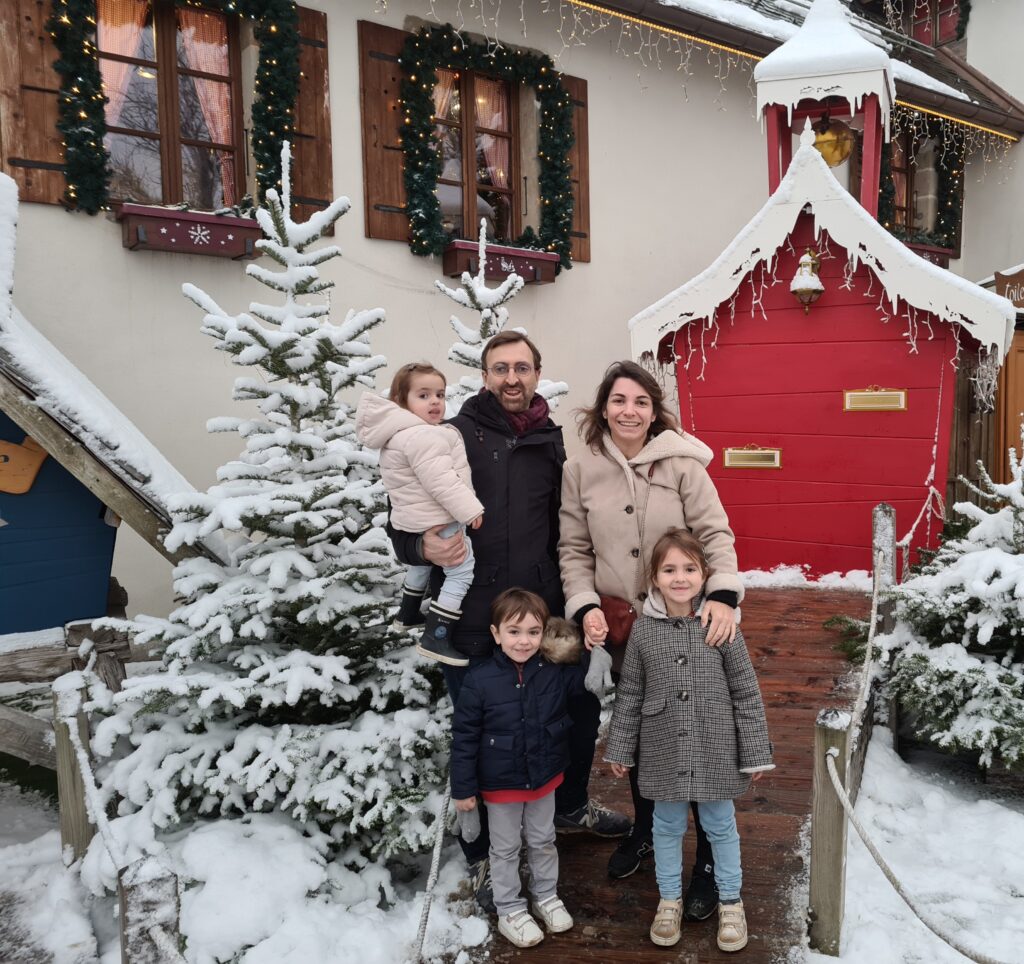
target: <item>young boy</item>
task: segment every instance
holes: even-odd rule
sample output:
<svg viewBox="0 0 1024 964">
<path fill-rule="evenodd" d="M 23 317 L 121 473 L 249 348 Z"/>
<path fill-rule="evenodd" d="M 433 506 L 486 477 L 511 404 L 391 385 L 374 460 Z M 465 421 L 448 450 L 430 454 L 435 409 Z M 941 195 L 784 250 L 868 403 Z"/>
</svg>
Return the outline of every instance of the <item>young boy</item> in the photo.
<svg viewBox="0 0 1024 964">
<path fill-rule="evenodd" d="M 538 595 L 515 587 L 500 594 L 492 605 L 490 630 L 499 648 L 492 660 L 471 668 L 461 689 L 454 714 L 451 772 L 452 796 L 458 811 L 467 812 L 476 807 L 478 793 L 486 804 L 490 838 L 490 865 L 499 932 L 518 948 L 537 945 L 544 936 L 520 891 L 519 853 L 525 839 L 530 870 L 534 912 L 551 934 L 569 930 L 574 922 L 557 894 L 558 865 L 554 821 L 555 795 L 569 761 L 568 738 L 571 722 L 566 709 L 567 696 L 583 693 L 588 660 L 581 656 L 579 663 L 549 662 L 541 648 L 549 618 L 549 608 Z M 565 655 L 552 653 L 552 659 L 565 659 Z"/>
</svg>

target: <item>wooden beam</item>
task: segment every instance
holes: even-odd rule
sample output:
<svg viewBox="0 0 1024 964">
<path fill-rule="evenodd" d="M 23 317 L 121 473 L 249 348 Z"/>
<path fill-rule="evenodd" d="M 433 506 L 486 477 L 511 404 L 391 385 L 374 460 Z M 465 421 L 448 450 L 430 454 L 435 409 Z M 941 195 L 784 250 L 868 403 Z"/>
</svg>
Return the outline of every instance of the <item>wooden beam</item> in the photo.
<svg viewBox="0 0 1024 964">
<path fill-rule="evenodd" d="M 0 408 L 92 493 L 124 520 L 151 545 L 174 565 L 186 558 L 206 554 L 201 548 L 185 545 L 172 554 L 165 547 L 162 539 L 168 528 L 168 521 L 154 510 L 141 495 L 131 488 L 55 419 L 38 406 L 6 373 L 0 371 Z"/>
<path fill-rule="evenodd" d="M 59 819 L 62 849 L 66 864 L 83 857 L 96 830 L 90 822 L 86 806 L 84 782 L 81 773 L 75 748 L 69 733 L 69 726 L 60 720 L 58 696 L 55 692 L 53 697 L 54 715 L 54 729 L 59 806 Z M 88 754 L 89 740 L 88 720 L 83 712 L 79 712 L 72 724 L 76 726 L 81 743 Z"/>
<path fill-rule="evenodd" d="M 56 769 L 56 759 L 53 729 L 51 724 L 28 713 L 0 703 L 0 753 L 9 754 L 32 765 Z"/>
<path fill-rule="evenodd" d="M 825 709 L 818 714 L 814 737 L 812 814 L 809 894 L 810 946 L 821 953 L 838 957 L 844 912 L 847 818 L 828 773 L 825 754 L 834 747 L 838 752 L 835 763 L 840 782 L 845 788 L 849 754 L 849 718 L 834 709 Z"/>
<path fill-rule="evenodd" d="M 129 638 L 125 634 L 109 629 L 91 630 L 89 621 L 67 624 L 67 641 L 6 652 L 0 655 L 0 682 L 49 682 L 75 668 L 72 661 L 85 638 L 91 638 L 98 653 L 112 655 L 123 661 L 129 660 L 131 654 Z"/>
</svg>

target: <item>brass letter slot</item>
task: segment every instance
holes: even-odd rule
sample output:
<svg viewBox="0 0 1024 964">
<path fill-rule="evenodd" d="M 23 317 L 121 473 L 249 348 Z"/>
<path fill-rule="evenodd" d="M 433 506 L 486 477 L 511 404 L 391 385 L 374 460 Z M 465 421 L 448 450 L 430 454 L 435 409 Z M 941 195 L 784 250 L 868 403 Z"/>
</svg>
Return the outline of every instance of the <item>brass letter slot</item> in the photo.
<svg viewBox="0 0 1024 964">
<path fill-rule="evenodd" d="M 740 448 L 727 448 L 723 450 L 724 468 L 781 469 L 781 449 L 775 448 L 764 448 L 754 445 L 750 445 Z"/>
<path fill-rule="evenodd" d="M 844 390 L 844 411 L 851 412 L 907 411 L 908 389 L 883 389 L 877 386 L 870 386 L 866 389 L 860 390 Z"/>
</svg>

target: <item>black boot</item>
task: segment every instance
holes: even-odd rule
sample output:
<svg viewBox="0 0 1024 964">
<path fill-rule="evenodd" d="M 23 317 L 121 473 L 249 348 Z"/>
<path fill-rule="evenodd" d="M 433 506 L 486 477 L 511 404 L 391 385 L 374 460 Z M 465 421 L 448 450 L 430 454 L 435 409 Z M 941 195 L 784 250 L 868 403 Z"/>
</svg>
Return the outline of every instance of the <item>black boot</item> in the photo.
<svg viewBox="0 0 1024 964">
<path fill-rule="evenodd" d="M 401 598 L 398 610 L 392 621 L 394 626 L 398 629 L 405 629 L 424 624 L 425 620 L 421 610 L 425 590 L 414 590 L 403 587 Z"/>
<path fill-rule="evenodd" d="M 469 666 L 469 660 L 457 651 L 451 643 L 454 628 L 462 612 L 446 610 L 434 601 L 428 609 L 422 635 L 416 648 L 417 652 L 426 657 L 453 666 Z"/>
</svg>

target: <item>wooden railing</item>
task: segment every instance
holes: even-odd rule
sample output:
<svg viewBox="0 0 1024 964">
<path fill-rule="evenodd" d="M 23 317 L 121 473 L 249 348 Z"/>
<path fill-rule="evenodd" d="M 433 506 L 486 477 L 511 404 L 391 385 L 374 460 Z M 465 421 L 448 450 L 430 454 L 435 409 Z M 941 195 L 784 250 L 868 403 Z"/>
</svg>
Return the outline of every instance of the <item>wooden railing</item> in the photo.
<svg viewBox="0 0 1024 964">
<path fill-rule="evenodd" d="M 846 712 L 832 708 L 819 711 L 815 730 L 810 864 L 809 931 L 811 948 L 825 954 L 838 957 L 844 913 L 847 835 L 847 817 L 831 783 L 826 762 L 831 754 L 840 781 L 850 799 L 855 802 L 860 789 L 865 758 L 873 726 L 875 695 L 872 685 L 872 646 L 876 632 L 889 632 L 894 624 L 893 605 L 882 593 L 895 582 L 896 562 L 895 509 L 884 503 L 877 506 L 873 513 L 872 557 L 874 561 L 874 581 L 869 635 L 865 650 L 863 674 L 856 701 L 851 711 Z"/>
</svg>

